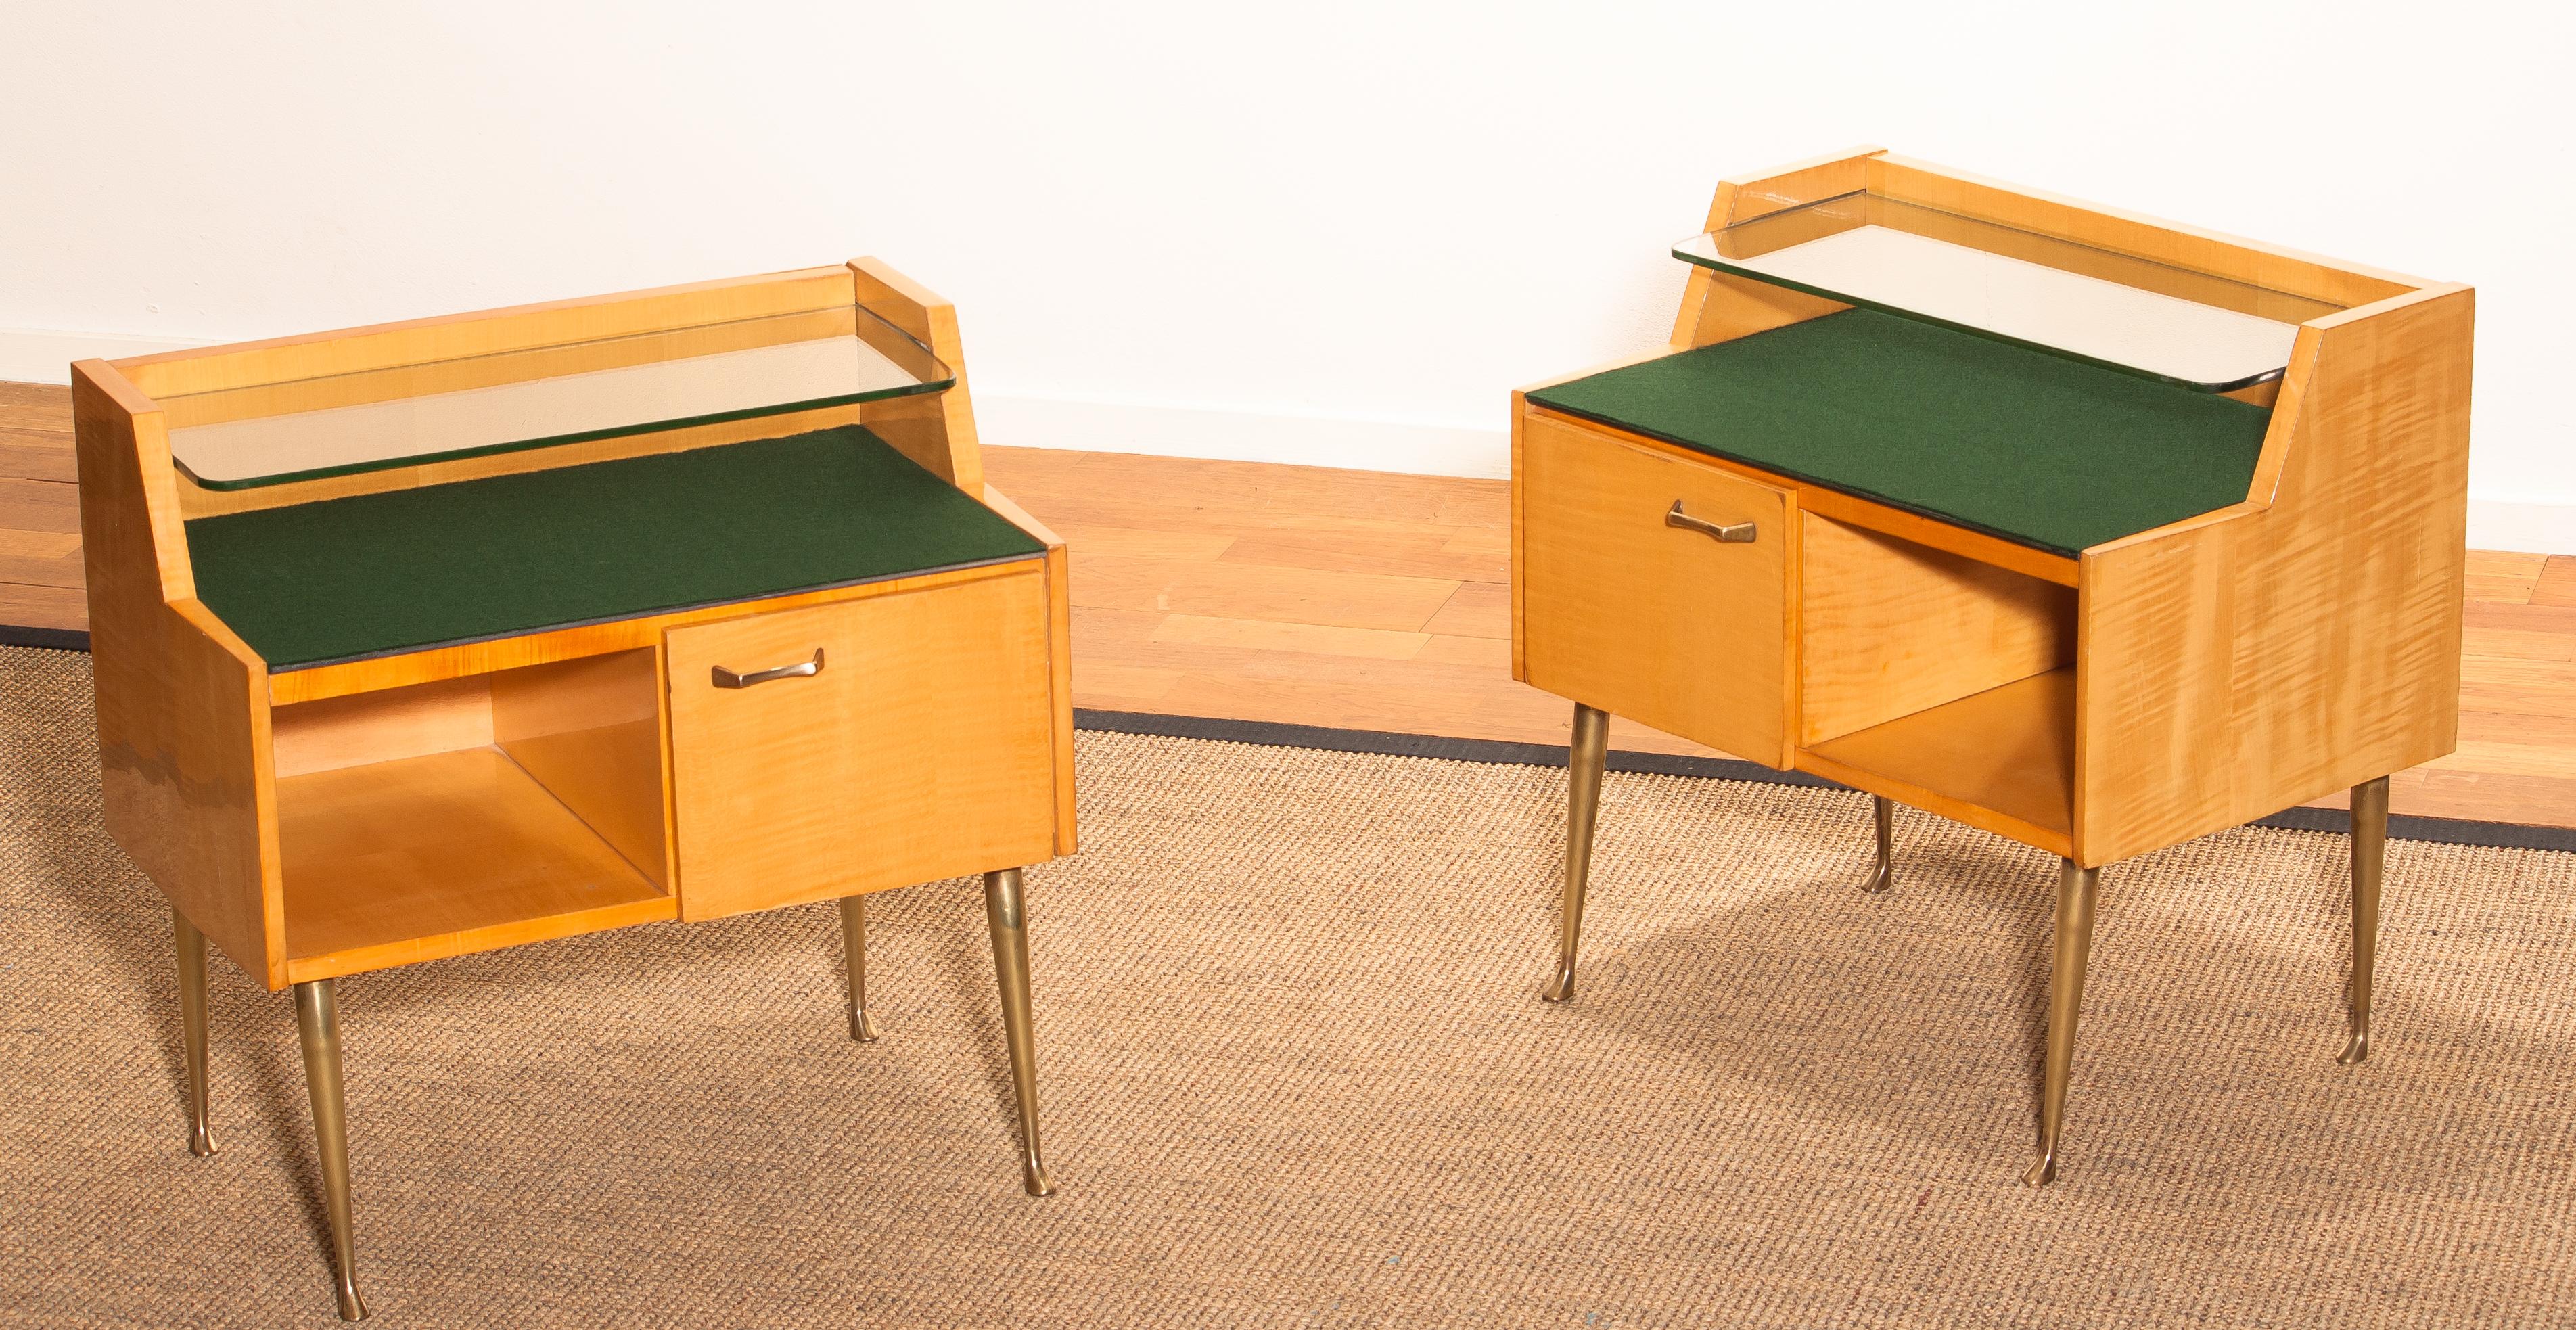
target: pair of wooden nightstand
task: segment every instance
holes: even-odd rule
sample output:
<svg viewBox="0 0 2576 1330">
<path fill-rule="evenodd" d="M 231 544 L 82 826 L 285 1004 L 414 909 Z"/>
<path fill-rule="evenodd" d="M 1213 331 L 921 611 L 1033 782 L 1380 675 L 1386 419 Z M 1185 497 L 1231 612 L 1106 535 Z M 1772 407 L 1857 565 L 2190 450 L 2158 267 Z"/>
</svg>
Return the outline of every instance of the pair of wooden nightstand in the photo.
<svg viewBox="0 0 2576 1330">
<path fill-rule="evenodd" d="M 951 308 L 872 260 L 833 268 L 74 367 L 106 824 L 174 905 L 195 1152 L 208 1154 L 204 940 L 297 1001 L 344 1316 L 365 1315 L 356 1284 L 333 982 L 346 974 L 625 925 L 840 899 L 854 1039 L 866 1039 L 863 895 L 927 879 L 983 874 L 1030 1193 L 1043 1194 L 1020 869 L 1075 848 L 1065 547 L 983 482 Z M 1576 702 L 1557 1000 L 1571 999 L 1609 713 L 1876 795 L 1874 889 L 1893 882 L 1892 800 L 1958 819 L 2062 858 L 2036 1184 L 2054 1178 L 2100 868 L 2352 786 L 2353 970 L 2347 1062 L 2366 1056 L 2388 774 L 2451 751 L 2459 666 L 2472 293 L 2080 205 L 1864 150 L 1721 186 L 1706 231 L 1674 251 L 1695 266 L 1668 347 L 1513 398 L 1514 675 Z"/>
</svg>

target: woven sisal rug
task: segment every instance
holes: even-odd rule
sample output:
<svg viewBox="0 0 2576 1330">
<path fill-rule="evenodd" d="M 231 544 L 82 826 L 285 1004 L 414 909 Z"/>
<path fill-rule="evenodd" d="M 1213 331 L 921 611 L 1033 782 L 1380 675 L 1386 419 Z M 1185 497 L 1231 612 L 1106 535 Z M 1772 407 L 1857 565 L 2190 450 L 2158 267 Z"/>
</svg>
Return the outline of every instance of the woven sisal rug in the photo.
<svg viewBox="0 0 2576 1330">
<path fill-rule="evenodd" d="M 1878 898 L 1848 888 L 1866 855 L 1865 801 L 1836 791 L 1647 775 L 1609 777 L 1579 1003 L 1538 1002 L 1552 947 L 1562 771 L 1090 733 L 1081 738 L 1083 854 L 1029 875 L 1051 1200 L 1019 1193 L 987 943 L 972 883 L 937 883 L 874 898 L 871 981 L 883 1042 L 846 1040 L 835 916 L 828 906 L 574 939 L 342 982 L 361 1277 L 380 1322 L 424 1326 L 2301 1326 L 2566 1324 L 2576 1313 L 2576 855 L 2391 841 L 2374 1061 L 2341 1069 L 2345 846 L 2341 836 L 2249 828 L 2107 871 L 2060 1183 L 2027 1190 L 2053 863 L 2029 849 L 1901 811 L 1897 889 Z M 0 673 L 0 1323 L 270 1326 L 333 1323 L 291 1003 L 215 964 L 213 1160 L 185 1153 L 167 913 L 98 827 L 85 656 L 3 648 Z"/>
</svg>

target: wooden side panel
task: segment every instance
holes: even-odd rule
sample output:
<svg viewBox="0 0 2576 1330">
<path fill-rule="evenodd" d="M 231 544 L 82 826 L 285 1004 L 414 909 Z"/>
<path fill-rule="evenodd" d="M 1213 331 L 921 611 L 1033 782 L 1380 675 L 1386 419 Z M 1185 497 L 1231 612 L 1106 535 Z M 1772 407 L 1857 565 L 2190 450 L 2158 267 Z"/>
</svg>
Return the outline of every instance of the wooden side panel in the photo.
<svg viewBox="0 0 2576 1330">
<path fill-rule="evenodd" d="M 2081 731 L 2076 846 L 2084 863 L 2100 864 L 2240 822 L 2445 755 L 2456 745 L 2460 660 L 2473 292 L 2440 286 L 2312 322 L 2303 329 L 2265 458 L 2279 469 L 2273 499 L 2085 552 L 2079 650 Z"/>
<path fill-rule="evenodd" d="M 1520 636 L 1529 682 L 1539 688 L 1774 766 L 1788 765 L 1795 639 L 1790 627 L 1788 588 L 1796 578 L 1795 504 L 1789 493 L 1631 445 L 1610 435 L 1534 414 L 1523 422 L 1522 492 L 1525 515 L 1513 576 L 1525 606 Z M 1757 536 L 1751 543 L 1722 543 L 1701 532 L 1666 525 L 1666 514 L 1678 499 L 1689 515 L 1720 524 L 1754 522 Z"/>
<path fill-rule="evenodd" d="M 1046 567 L 1034 559 L 982 581 L 801 611 L 765 614 L 673 630 L 666 648 L 681 914 L 700 919 L 1042 862 L 1056 845 L 1059 808 Z M 711 684 L 713 666 L 748 672 L 808 661 L 819 648 L 825 655 L 820 672 L 732 689 Z"/>
<path fill-rule="evenodd" d="M 86 361 L 73 366 L 73 400 L 105 823 L 111 835 L 172 901 L 240 968 L 274 988 L 285 986 L 285 963 L 265 668 L 241 641 L 193 599 L 161 415 L 104 362 Z"/>
<path fill-rule="evenodd" d="M 2241 575 L 2236 680 L 2244 761 L 2257 780 L 2258 802 L 2294 803 L 2450 753 L 2457 741 L 2474 294 L 2456 286 L 2312 324 L 2321 345 L 2270 518 Z"/>
<path fill-rule="evenodd" d="M 2087 553 L 2079 587 L 2075 829 L 2075 857 L 2091 867 L 2244 821 L 2231 815 L 2238 806 L 2233 663 L 2237 634 L 2238 526 L 2264 517 L 2253 511 L 2144 544 Z"/>
<path fill-rule="evenodd" d="M 1800 611 L 1800 745 L 1812 745 L 2074 662 L 2075 595 L 2069 589 L 1804 511 L 1800 519 L 1804 540 Z"/>
<path fill-rule="evenodd" d="M 1526 648 L 1526 548 L 1527 468 L 1525 436 L 1531 413 L 1524 390 L 1515 390 L 1511 397 L 1510 446 L 1510 606 L 1511 674 L 1516 681 L 1527 683 L 1529 678 Z"/>
<path fill-rule="evenodd" d="M 983 494 L 983 476 L 966 371 L 954 306 L 875 258 L 851 260 L 857 304 L 921 341 L 956 374 L 954 385 L 941 392 L 863 404 L 861 421 L 898 450 L 972 496 Z"/>
<path fill-rule="evenodd" d="M 1070 856 L 1078 851 L 1075 772 L 1068 549 L 1062 539 L 1001 492 L 988 484 L 983 491 L 986 504 L 1046 545 L 1049 674 L 1052 693 L 1052 730 L 1056 793 L 1056 856 Z"/>
<path fill-rule="evenodd" d="M 1079 849 L 1074 734 L 1068 549 L 1060 544 L 1049 547 L 1046 559 L 1049 677 L 1051 692 L 1051 734 L 1054 765 L 1055 815 L 1055 854 L 1059 857 L 1074 855 Z"/>
<path fill-rule="evenodd" d="M 664 814 L 664 757 L 660 725 L 661 666 L 656 650 L 646 648 L 509 671 L 490 676 L 492 742 L 658 888 L 669 890 L 670 837 Z"/>
</svg>

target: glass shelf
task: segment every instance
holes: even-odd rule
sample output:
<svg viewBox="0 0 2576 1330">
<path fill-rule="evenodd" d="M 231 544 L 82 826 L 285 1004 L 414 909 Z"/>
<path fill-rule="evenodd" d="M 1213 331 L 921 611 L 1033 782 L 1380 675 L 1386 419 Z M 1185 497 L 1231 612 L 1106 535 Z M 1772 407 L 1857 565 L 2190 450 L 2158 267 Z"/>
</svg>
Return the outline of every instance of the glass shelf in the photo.
<svg viewBox="0 0 2576 1330">
<path fill-rule="evenodd" d="M 161 398 L 174 461 L 182 472 L 206 489 L 239 489 L 863 402 L 946 389 L 956 376 L 921 343 L 863 309 L 843 306 Z"/>
<path fill-rule="evenodd" d="M 2245 388 L 2280 376 L 2300 323 L 2343 308 L 2333 304 L 1860 191 L 1769 214 L 1679 242 L 1672 253 L 1688 262 L 1854 305 L 1871 307 L 2213 393 Z"/>
</svg>

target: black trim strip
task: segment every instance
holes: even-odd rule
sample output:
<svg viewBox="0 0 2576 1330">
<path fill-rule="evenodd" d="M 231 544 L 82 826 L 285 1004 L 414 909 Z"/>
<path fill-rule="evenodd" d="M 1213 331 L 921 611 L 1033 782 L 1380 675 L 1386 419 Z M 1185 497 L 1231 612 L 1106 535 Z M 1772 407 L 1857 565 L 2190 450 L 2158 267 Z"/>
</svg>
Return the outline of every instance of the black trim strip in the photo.
<svg viewBox="0 0 2576 1330">
<path fill-rule="evenodd" d="M 0 645 L 87 653 L 90 649 L 90 637 L 86 631 L 29 627 L 0 624 Z"/>
<path fill-rule="evenodd" d="M 1075 727 L 1092 731 L 1495 764 L 1564 767 L 1568 756 L 1562 746 L 1275 723 L 1076 708 Z M 2576 853 L 2576 828 L 2392 814 L 2388 832 L 2391 838 L 2478 847 L 2532 849 Z M 1606 759 L 1609 770 L 1833 789 L 1848 788 L 1809 773 L 1780 771 L 1747 761 L 1613 750 Z M 2252 825 L 2273 829 L 2342 833 L 2348 830 L 2347 813 L 2299 806 L 2256 820 Z"/>
</svg>

